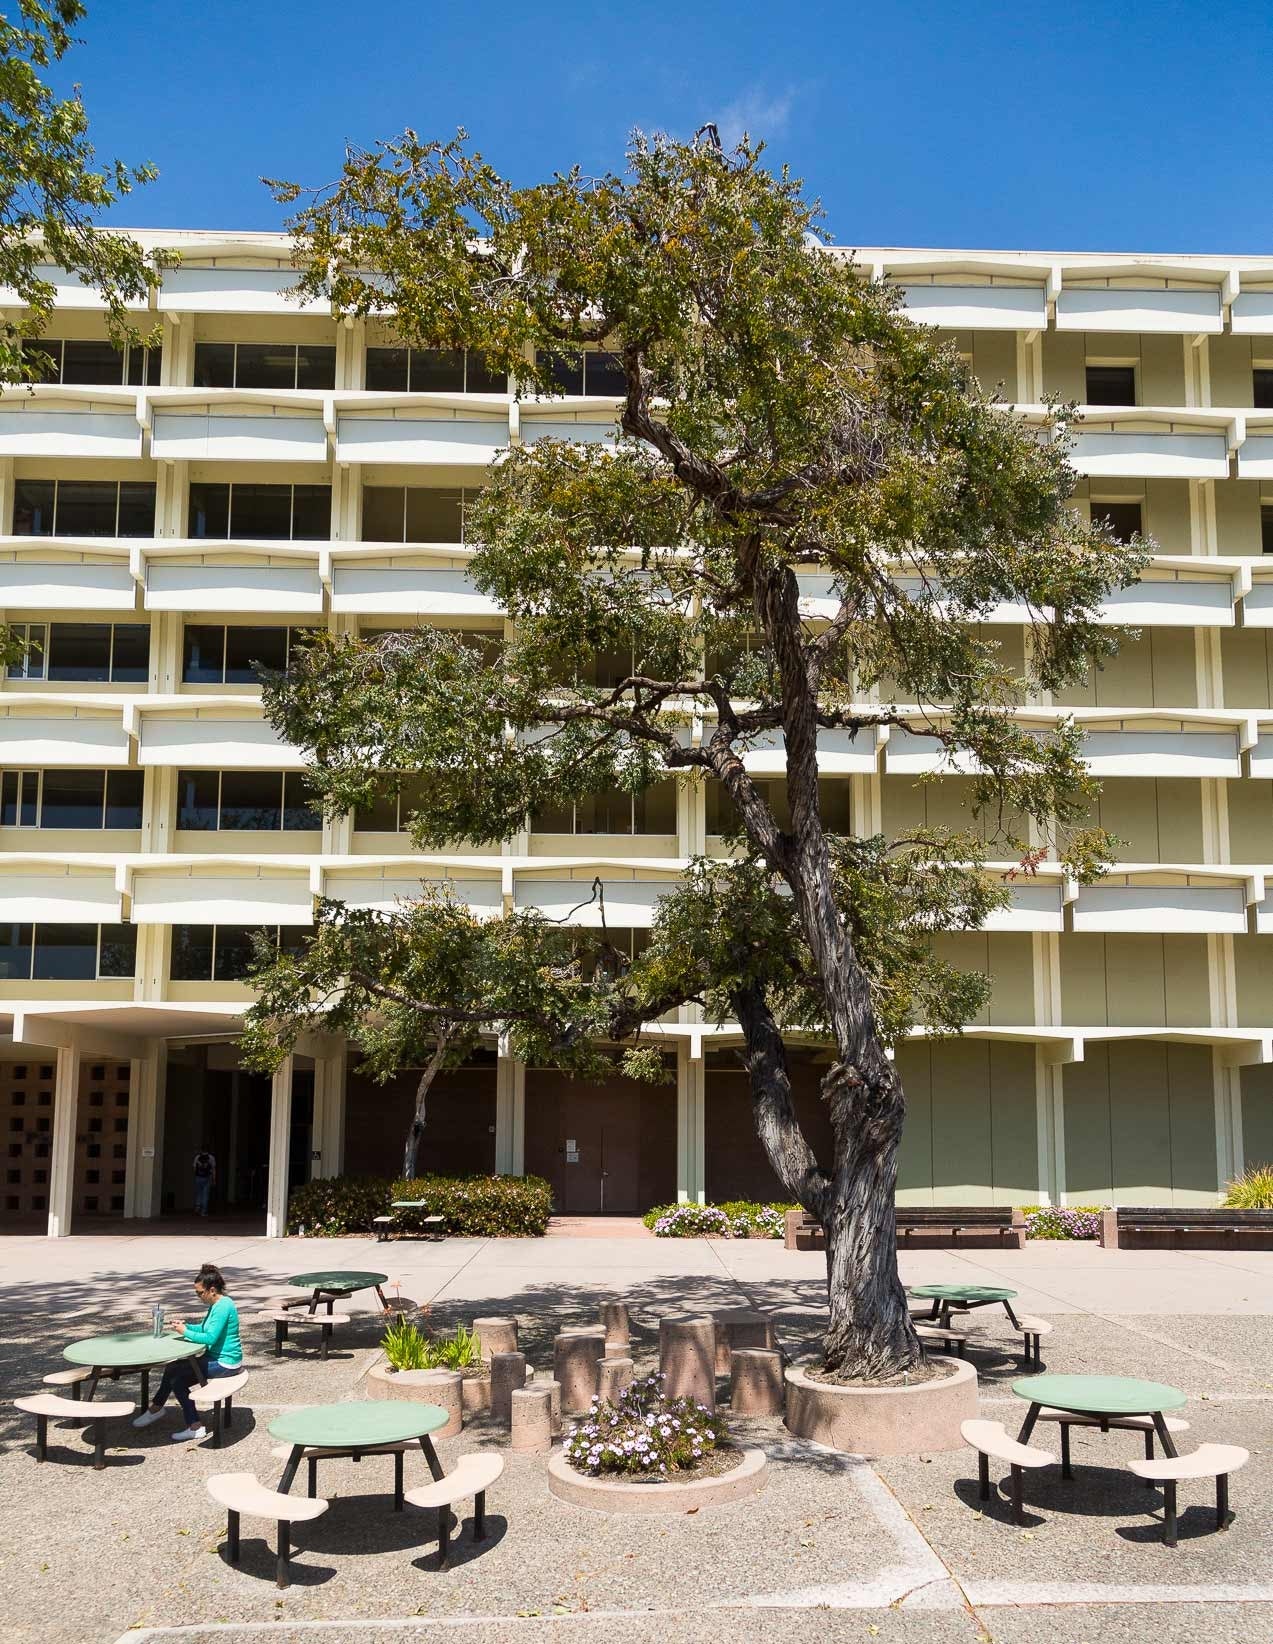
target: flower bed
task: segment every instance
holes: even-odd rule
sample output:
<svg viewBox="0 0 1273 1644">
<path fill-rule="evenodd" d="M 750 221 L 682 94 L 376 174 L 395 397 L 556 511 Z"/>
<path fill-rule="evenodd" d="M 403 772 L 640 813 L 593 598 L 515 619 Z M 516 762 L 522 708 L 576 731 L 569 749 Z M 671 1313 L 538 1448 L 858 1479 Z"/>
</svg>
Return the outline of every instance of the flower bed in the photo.
<svg viewBox="0 0 1273 1644">
<path fill-rule="evenodd" d="M 1100 1235 L 1102 1205 L 1065 1207 L 1031 1206 L 1023 1207 L 1027 1239 L 1058 1239 L 1097 1240 Z"/>
<path fill-rule="evenodd" d="M 660 1237 L 783 1238 L 785 1214 L 792 1206 L 777 1204 L 764 1205 L 753 1201 L 728 1201 L 720 1205 L 679 1204 L 654 1207 L 643 1216 L 644 1224 Z"/>
<path fill-rule="evenodd" d="M 670 1475 L 691 1472 L 704 1467 L 726 1437 L 724 1425 L 715 1415 L 689 1397 L 670 1399 L 664 1394 L 661 1374 L 655 1373 L 631 1384 L 615 1402 L 594 1397 L 591 1410 L 570 1430 L 563 1447 L 565 1458 L 577 1471 L 594 1476 L 625 1475 L 652 1480 L 667 1480 Z"/>
<path fill-rule="evenodd" d="M 314 1181 L 296 1189 L 289 1198 L 287 1232 L 296 1234 L 303 1226 L 310 1235 L 325 1236 L 372 1232 L 374 1217 L 389 1214 L 393 1199 L 423 1200 L 424 1210 L 396 1212 L 396 1225 L 405 1231 L 421 1230 L 424 1215 L 442 1214 L 450 1234 L 487 1237 L 542 1236 L 552 1210 L 551 1186 L 536 1176 L 483 1175 L 453 1176 L 429 1175 L 410 1180 L 347 1176 Z"/>
</svg>

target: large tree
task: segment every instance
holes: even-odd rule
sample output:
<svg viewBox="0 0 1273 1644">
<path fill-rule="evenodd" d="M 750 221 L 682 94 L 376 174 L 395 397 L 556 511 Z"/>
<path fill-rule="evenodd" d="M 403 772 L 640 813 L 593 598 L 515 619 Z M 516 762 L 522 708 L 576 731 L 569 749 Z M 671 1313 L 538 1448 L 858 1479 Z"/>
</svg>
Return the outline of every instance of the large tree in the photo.
<svg viewBox="0 0 1273 1644">
<path fill-rule="evenodd" d="M 830 1316 L 824 1351 L 830 1375 L 883 1379 L 920 1357 L 895 1265 L 894 1192 L 905 1097 L 890 1047 L 916 1026 L 955 1032 L 984 1002 L 990 979 L 954 970 L 934 953 L 935 932 L 977 928 L 1008 893 L 985 861 L 1011 858 L 1024 872 L 1053 849 L 1082 877 L 1099 870 L 1105 841 L 1083 825 L 1092 797 L 1075 728 L 1019 723 L 1013 705 L 1080 675 L 1115 647 L 1096 613 L 1106 591 L 1134 579 L 1143 557 L 1079 520 L 1061 418 L 1028 428 L 986 393 L 952 346 L 905 320 L 897 296 L 827 244 L 803 187 L 745 142 L 736 152 L 634 138 L 623 175 L 565 174 L 535 187 L 514 188 L 459 140 L 437 145 L 408 134 L 347 158 L 336 185 L 311 195 L 287 184 L 303 287 L 352 319 L 390 316 L 408 345 L 477 349 L 525 395 L 556 393 L 555 362 L 588 345 L 612 350 L 623 372 L 615 438 L 605 443 L 518 442 L 495 465 L 466 522 L 473 578 L 510 616 L 512 636 L 495 659 L 439 627 L 367 642 L 324 637 L 266 691 L 267 710 L 284 735 L 309 750 L 313 780 L 332 812 L 358 807 L 411 774 L 416 844 L 434 850 L 509 838 L 537 808 L 667 778 L 719 783 L 737 821 L 729 859 L 702 859 L 660 904 L 648 948 L 618 974 L 574 974 L 555 1021 L 537 1025 L 539 1054 L 577 1043 L 581 1012 L 595 1034 L 621 1042 L 677 1002 L 698 1001 L 710 1022 L 738 1024 L 759 1135 L 779 1181 L 825 1228 Z M 936 769 L 968 773 L 975 818 L 959 834 L 921 828 L 902 838 L 828 831 L 819 798 L 819 739 L 884 735 L 894 726 L 926 738 Z M 786 1047 L 793 1034 L 829 1040 L 833 1056 L 820 1084 L 834 1142 L 818 1157 L 794 1111 Z M 785 794 L 777 807 L 747 771 L 749 748 L 785 748 Z M 1019 608 L 1027 628 L 1024 667 L 984 626 L 1000 606 Z M 595 658 L 618 651 L 632 662 L 596 684 Z M 830 603 L 811 616 L 802 576 Z M 280 1044 L 298 1016 L 275 1019 Z"/>
</svg>

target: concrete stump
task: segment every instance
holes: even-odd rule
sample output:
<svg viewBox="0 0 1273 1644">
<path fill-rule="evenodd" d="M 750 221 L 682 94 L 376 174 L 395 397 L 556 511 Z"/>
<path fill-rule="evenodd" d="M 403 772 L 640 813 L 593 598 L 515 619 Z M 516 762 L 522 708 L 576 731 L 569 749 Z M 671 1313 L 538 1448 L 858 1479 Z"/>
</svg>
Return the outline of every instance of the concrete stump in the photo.
<svg viewBox="0 0 1273 1644">
<path fill-rule="evenodd" d="M 495 1353 L 517 1352 L 518 1348 L 518 1330 L 516 1318 L 489 1317 L 474 1319 L 473 1329 L 479 1340 L 481 1356 L 484 1362 L 489 1362 Z"/>
<path fill-rule="evenodd" d="M 785 1412 L 785 1388 L 781 1355 L 777 1351 L 755 1348 L 736 1348 L 732 1353 L 731 1376 L 731 1409 L 733 1414 L 751 1416 L 778 1416 Z"/>
<path fill-rule="evenodd" d="M 537 1391 L 543 1390 L 548 1392 L 550 1397 L 551 1431 L 553 1437 L 561 1436 L 562 1428 L 561 1403 L 561 1388 L 559 1383 L 555 1380 L 536 1381 L 535 1387 Z"/>
<path fill-rule="evenodd" d="M 630 1386 L 635 1376 L 634 1362 L 630 1358 L 607 1356 L 600 1361 L 599 1370 L 599 1394 L 602 1400 L 617 1401 L 625 1389 Z"/>
<path fill-rule="evenodd" d="M 599 1362 L 605 1355 L 605 1332 L 600 1326 L 573 1329 L 560 1333 L 554 1340 L 554 1378 L 560 1385 L 561 1409 L 569 1414 L 579 1413 L 588 1409 L 599 1385 Z"/>
<path fill-rule="evenodd" d="M 526 1357 L 519 1352 L 497 1352 L 491 1356 L 491 1416 L 504 1425 L 511 1423 L 511 1403 L 513 1392 L 524 1388 L 526 1377 Z"/>
<path fill-rule="evenodd" d="M 715 1323 L 710 1317 L 691 1318 L 661 1318 L 660 1323 L 660 1366 L 664 1379 L 664 1391 L 669 1398 L 691 1397 L 710 1411 L 715 1409 Z"/>
<path fill-rule="evenodd" d="M 776 1330 L 772 1320 L 768 1316 L 753 1309 L 739 1308 L 714 1313 L 713 1317 L 716 1328 L 716 1373 L 724 1377 L 730 1374 L 732 1352 L 739 1349 L 773 1350 L 777 1348 Z"/>
<path fill-rule="evenodd" d="M 530 1453 L 546 1453 L 551 1450 L 553 1434 L 550 1384 L 512 1389 L 510 1399 L 510 1448 L 515 1451 Z"/>
<path fill-rule="evenodd" d="M 630 1326 L 627 1304 L 620 1301 L 602 1302 L 598 1309 L 600 1322 L 605 1332 L 607 1354 L 622 1357 L 626 1355 L 630 1339 Z"/>
</svg>

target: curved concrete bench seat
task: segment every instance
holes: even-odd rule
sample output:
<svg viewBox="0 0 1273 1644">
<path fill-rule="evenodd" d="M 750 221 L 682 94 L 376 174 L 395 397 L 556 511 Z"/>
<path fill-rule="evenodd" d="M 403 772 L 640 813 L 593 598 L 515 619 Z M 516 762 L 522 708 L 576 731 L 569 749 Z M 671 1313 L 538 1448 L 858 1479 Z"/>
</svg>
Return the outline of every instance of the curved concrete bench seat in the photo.
<svg viewBox="0 0 1273 1644">
<path fill-rule="evenodd" d="M 290 1546 L 289 1527 L 291 1523 L 314 1520 L 327 1510 L 328 1501 L 309 1497 L 293 1497 L 272 1490 L 260 1483 L 252 1473 L 244 1472 L 210 1476 L 205 1482 L 211 1498 L 227 1509 L 227 1559 L 237 1565 L 240 1557 L 240 1515 L 274 1521 L 278 1526 L 276 1561 L 276 1585 L 283 1589 L 288 1585 Z"/>
<path fill-rule="evenodd" d="M 1032 1448 L 1009 1437 L 1002 1423 L 981 1419 L 963 1421 L 960 1432 L 967 1443 L 977 1451 L 979 1467 L 979 1500 L 990 1500 L 989 1457 L 1006 1463 L 1010 1466 L 1013 1515 L 1016 1522 L 1024 1522 L 1022 1498 L 1022 1469 L 1038 1468 L 1054 1464 L 1057 1459 L 1052 1453 Z"/>
<path fill-rule="evenodd" d="M 95 1403 L 48 1393 L 42 1393 L 15 1399 L 15 1407 L 37 1418 L 36 1458 L 41 1463 L 47 1459 L 47 1432 L 49 1419 L 72 1419 L 78 1423 L 91 1423 L 94 1427 L 94 1470 L 101 1470 L 105 1465 L 105 1432 L 102 1424 L 108 1420 L 132 1416 L 136 1407 L 132 1401 L 114 1401 Z"/>
<path fill-rule="evenodd" d="M 474 1497 L 474 1515 L 473 1542 L 485 1540 L 485 1492 L 501 1475 L 504 1469 L 503 1456 L 496 1452 L 470 1453 L 460 1457 L 454 1469 L 441 1479 L 407 1492 L 406 1500 L 415 1506 L 425 1509 L 437 1509 L 438 1521 L 439 1567 L 446 1565 L 449 1549 L 449 1507 L 457 1501 Z"/>
<path fill-rule="evenodd" d="M 1249 1452 L 1240 1446 L 1204 1443 L 1195 1451 L 1183 1456 L 1131 1461 L 1128 1465 L 1131 1471 L 1149 1483 L 1162 1483 L 1164 1492 L 1164 1543 L 1169 1546 L 1177 1545 L 1177 1481 L 1184 1479 L 1215 1477 L 1216 1483 L 1216 1528 L 1224 1530 L 1232 1520 L 1228 1504 L 1228 1475 L 1242 1468 L 1249 1459 Z"/>
<path fill-rule="evenodd" d="M 211 1410 L 213 1414 L 212 1447 L 220 1447 L 221 1441 L 224 1409 L 224 1424 L 228 1427 L 233 1425 L 233 1399 L 246 1385 L 248 1377 L 245 1370 L 231 1376 L 211 1378 L 205 1385 L 192 1388 L 191 1397 L 196 1408 L 202 1411 Z"/>
</svg>

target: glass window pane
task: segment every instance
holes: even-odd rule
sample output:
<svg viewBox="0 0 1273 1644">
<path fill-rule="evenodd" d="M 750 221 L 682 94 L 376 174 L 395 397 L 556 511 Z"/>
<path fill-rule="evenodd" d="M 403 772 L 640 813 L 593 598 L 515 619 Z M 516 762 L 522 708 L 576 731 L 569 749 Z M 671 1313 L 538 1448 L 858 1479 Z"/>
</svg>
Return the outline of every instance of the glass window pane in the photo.
<svg viewBox="0 0 1273 1644">
<path fill-rule="evenodd" d="M 1095 405 L 1130 406 L 1136 404 L 1135 367 L 1128 365 L 1090 365 L 1086 365 L 1086 389 L 1087 403 Z"/>
<path fill-rule="evenodd" d="M 30 978 L 33 926 L 29 924 L 0 924 L 0 980 L 26 980 Z"/>
<path fill-rule="evenodd" d="M 408 487 L 406 493 L 406 541 L 413 543 L 459 543 L 462 539 L 462 491 L 458 488 Z"/>
<path fill-rule="evenodd" d="M 97 926 L 92 924 L 55 925 L 47 924 L 35 927 L 33 978 L 39 980 L 94 980 L 97 972 Z"/>
<path fill-rule="evenodd" d="M 114 639 L 111 678 L 114 683 L 144 682 L 148 679 L 149 649 L 149 627 L 142 624 L 115 624 L 114 629 Z"/>
<path fill-rule="evenodd" d="M 118 536 L 123 537 L 154 537 L 156 488 L 154 483 L 144 482 L 121 482 L 119 496 Z"/>
<path fill-rule="evenodd" d="M 1104 520 L 1115 541 L 1126 543 L 1142 531 L 1142 508 L 1140 502 L 1104 502 L 1092 501 L 1091 512 L 1094 521 Z"/>
<path fill-rule="evenodd" d="M 100 978 L 133 978 L 135 974 L 137 927 L 131 924 L 101 926 L 98 974 Z"/>
<path fill-rule="evenodd" d="M 289 772 L 284 775 L 283 831 L 318 830 L 322 825 L 321 815 L 313 798 L 304 774 L 299 772 Z"/>
<path fill-rule="evenodd" d="M 218 824 L 219 777 L 217 772 L 198 772 L 180 771 L 177 780 L 178 807 L 177 828 L 214 832 Z"/>
<path fill-rule="evenodd" d="M 40 824 L 42 828 L 73 828 L 100 829 L 102 825 L 105 775 L 103 771 L 47 770 L 44 774 Z"/>
<path fill-rule="evenodd" d="M 574 832 L 574 819 L 573 806 L 568 803 L 562 804 L 547 805 L 534 812 L 531 821 L 531 830 L 537 832 L 567 834 Z"/>
<path fill-rule="evenodd" d="M 292 536 L 294 540 L 328 540 L 331 533 L 331 487 L 327 485 L 305 485 L 299 484 L 294 487 L 294 507 L 292 523 Z"/>
<path fill-rule="evenodd" d="M 400 487 L 364 487 L 363 494 L 362 540 L 370 542 L 404 542 L 404 489 Z"/>
<path fill-rule="evenodd" d="M 37 812 L 39 785 L 39 773 L 35 771 L 25 771 L 20 775 L 20 791 L 19 814 L 20 825 L 24 827 L 35 827 L 37 822 Z"/>
<path fill-rule="evenodd" d="M 336 350 L 334 345 L 315 345 L 301 344 L 297 351 L 297 387 L 302 389 L 329 390 L 335 388 L 335 366 Z"/>
<path fill-rule="evenodd" d="M 369 347 L 366 351 L 366 370 L 365 383 L 367 390 L 382 392 L 407 392 L 409 379 L 408 352 L 407 348 Z"/>
<path fill-rule="evenodd" d="M 296 345 L 239 343 L 237 349 L 235 387 L 242 388 L 288 389 L 295 387 L 296 361 Z"/>
<path fill-rule="evenodd" d="M 548 356 L 548 364 L 552 379 L 559 392 L 568 395 L 583 395 L 583 365 L 582 352 L 570 352 Z"/>
<path fill-rule="evenodd" d="M 846 780 L 820 779 L 818 784 L 820 808 L 824 830 L 832 834 L 846 835 L 851 832 L 850 819 L 850 783 Z"/>
<path fill-rule="evenodd" d="M 380 792 L 370 808 L 356 810 L 354 826 L 355 832 L 396 832 L 398 826 L 397 819 L 398 811 L 396 794 L 391 792 Z"/>
<path fill-rule="evenodd" d="M 410 365 L 410 387 L 412 392 L 464 392 L 464 354 L 462 350 L 426 349 L 412 349 Z"/>
<path fill-rule="evenodd" d="M 56 523 L 56 534 L 60 536 L 116 536 L 118 482 L 74 481 L 63 480 L 58 484 Z"/>
<path fill-rule="evenodd" d="M 289 539 L 291 534 L 291 485 L 234 484 L 232 488 L 229 533 L 232 537 L 283 540 Z"/>
<path fill-rule="evenodd" d="M 1253 398 L 1252 403 L 1255 408 L 1273 408 L 1273 368 L 1253 368 Z"/>
<path fill-rule="evenodd" d="M 486 357 L 478 351 L 470 350 L 467 354 L 467 368 L 466 391 L 470 393 L 494 393 L 503 394 L 507 392 L 507 374 L 501 371 L 497 371 L 487 364 Z"/>
<path fill-rule="evenodd" d="M 234 345 L 230 343 L 206 342 L 197 342 L 195 346 L 194 386 L 208 388 L 230 388 L 234 386 Z"/>
<path fill-rule="evenodd" d="M 627 388 L 621 357 L 616 353 L 608 351 L 587 352 L 586 358 L 585 393 L 590 396 L 622 397 L 626 394 Z"/>
<path fill-rule="evenodd" d="M 121 385 L 124 379 L 124 357 L 122 351 L 115 348 L 109 341 L 103 339 L 93 341 L 67 340 L 64 345 L 62 382 L 70 384 L 88 384 Z"/>
<path fill-rule="evenodd" d="M 106 791 L 105 824 L 106 828 L 139 828 L 142 823 L 142 812 L 144 773 L 139 771 L 113 771 L 106 773 Z"/>
<path fill-rule="evenodd" d="M 216 946 L 213 979 L 217 981 L 233 981 L 243 979 L 252 960 L 252 944 L 253 930 L 247 927 L 218 925 L 216 929 Z"/>
<path fill-rule="evenodd" d="M 229 535 L 229 511 L 230 489 L 229 484 L 192 483 L 189 488 L 189 535 L 194 538 L 226 539 Z"/>
<path fill-rule="evenodd" d="M 202 684 L 222 684 L 224 679 L 224 655 L 226 630 L 223 626 L 187 625 L 183 635 L 183 682 Z"/>
<path fill-rule="evenodd" d="M 635 797 L 635 832 L 642 834 L 672 835 L 676 833 L 676 784 L 674 780 L 659 781 Z"/>
<path fill-rule="evenodd" d="M 88 681 L 106 682 L 110 676 L 110 624 L 51 624 L 49 636 L 47 677 L 51 680 Z"/>
<path fill-rule="evenodd" d="M 258 665 L 281 671 L 286 667 L 287 643 L 287 630 L 282 627 L 242 627 L 228 626 L 225 632 L 225 683 L 259 684 Z"/>
<path fill-rule="evenodd" d="M 48 536 L 53 533 L 54 493 L 54 482 L 41 480 L 16 480 L 14 488 L 14 511 L 13 532 L 17 535 Z"/>
<path fill-rule="evenodd" d="M 0 779 L 0 826 L 11 827 L 17 825 L 18 811 L 19 773 L 12 771 L 5 771 Z"/>
<path fill-rule="evenodd" d="M 279 831 L 281 823 L 282 772 L 237 772 L 222 772 L 220 827 L 222 831 Z"/>
<path fill-rule="evenodd" d="M 173 925 L 170 973 L 172 979 L 178 981 L 209 981 L 212 977 L 214 927 L 198 925 Z"/>
<path fill-rule="evenodd" d="M 37 375 L 31 380 L 55 383 L 61 380 L 62 341 L 58 339 L 25 339 L 22 343 L 23 358 L 27 365 L 35 368 Z"/>
</svg>

